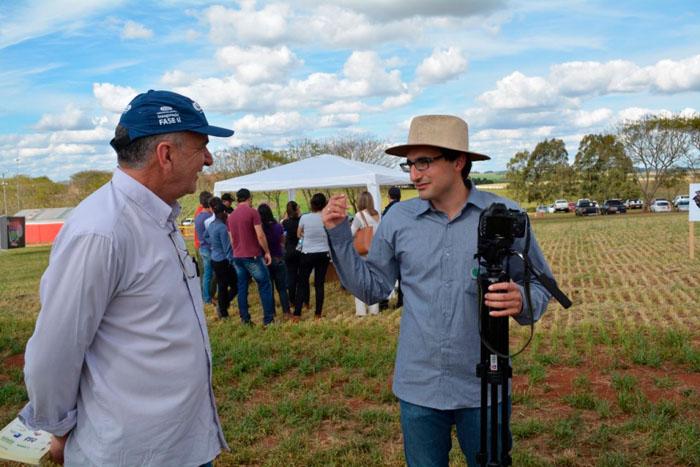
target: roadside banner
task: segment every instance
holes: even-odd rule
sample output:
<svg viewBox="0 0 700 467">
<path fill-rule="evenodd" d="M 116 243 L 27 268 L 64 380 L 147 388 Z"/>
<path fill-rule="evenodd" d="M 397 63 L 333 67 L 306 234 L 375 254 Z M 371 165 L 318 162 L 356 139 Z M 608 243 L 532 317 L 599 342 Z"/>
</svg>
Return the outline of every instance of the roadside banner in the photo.
<svg viewBox="0 0 700 467">
<path fill-rule="evenodd" d="M 689 221 L 694 222 L 700 221 L 700 183 L 689 184 Z"/>
<path fill-rule="evenodd" d="M 700 221 L 700 183 L 689 184 L 689 243 L 689 255 L 690 259 L 695 259 L 695 231 L 694 222 Z"/>
</svg>

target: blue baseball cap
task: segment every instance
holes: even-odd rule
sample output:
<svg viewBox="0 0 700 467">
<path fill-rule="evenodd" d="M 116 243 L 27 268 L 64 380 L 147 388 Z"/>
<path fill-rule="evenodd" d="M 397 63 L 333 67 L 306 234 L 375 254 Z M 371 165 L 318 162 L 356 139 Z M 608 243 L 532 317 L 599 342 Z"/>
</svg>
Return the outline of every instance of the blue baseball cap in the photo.
<svg viewBox="0 0 700 467">
<path fill-rule="evenodd" d="M 119 124 L 128 130 L 128 138 L 112 139 L 110 144 L 113 148 L 124 147 L 137 138 L 161 134 L 188 131 L 219 137 L 231 137 L 235 131 L 219 127 L 209 125 L 202 108 L 198 103 L 187 97 L 170 91 L 156 90 L 149 90 L 148 92 L 137 95 L 127 106 L 121 116 Z"/>
</svg>

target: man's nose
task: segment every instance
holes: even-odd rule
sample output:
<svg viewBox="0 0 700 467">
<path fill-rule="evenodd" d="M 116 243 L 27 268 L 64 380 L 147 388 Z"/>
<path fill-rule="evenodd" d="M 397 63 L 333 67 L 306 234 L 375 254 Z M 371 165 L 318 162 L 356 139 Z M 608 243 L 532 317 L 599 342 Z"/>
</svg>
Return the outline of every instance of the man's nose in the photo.
<svg viewBox="0 0 700 467">
<path fill-rule="evenodd" d="M 211 153 L 208 148 L 205 147 L 204 152 L 204 164 L 205 166 L 209 166 L 213 165 L 213 157 Z"/>
<path fill-rule="evenodd" d="M 421 178 L 422 174 L 420 171 L 418 171 L 415 165 L 411 165 L 410 170 L 410 181 L 415 182 Z"/>
</svg>

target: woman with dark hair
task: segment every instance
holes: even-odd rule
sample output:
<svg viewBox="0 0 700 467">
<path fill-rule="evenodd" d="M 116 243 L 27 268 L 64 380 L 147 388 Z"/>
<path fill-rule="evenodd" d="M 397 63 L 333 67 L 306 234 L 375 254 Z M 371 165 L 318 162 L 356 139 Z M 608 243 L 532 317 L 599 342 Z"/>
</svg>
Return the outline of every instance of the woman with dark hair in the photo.
<svg viewBox="0 0 700 467">
<path fill-rule="evenodd" d="M 299 238 L 297 234 L 300 216 L 300 209 L 298 204 L 294 201 L 289 201 L 286 206 L 286 218 L 281 222 L 285 233 L 285 263 L 287 271 L 287 280 L 288 294 L 291 304 L 296 303 L 296 291 L 298 280 L 301 257 L 300 249 L 298 249 L 299 243 Z"/>
<path fill-rule="evenodd" d="M 278 293 L 284 316 L 290 316 L 290 305 L 287 290 L 287 272 L 283 256 L 283 247 L 284 241 L 283 228 L 276 220 L 269 205 L 263 203 L 257 208 L 261 218 L 262 229 L 266 237 L 271 257 L 271 263 L 267 266 L 271 280 Z M 273 295 L 273 304 L 274 302 L 274 293 Z"/>
<path fill-rule="evenodd" d="M 297 234 L 302 244 L 300 271 L 295 300 L 294 320 L 299 320 L 303 303 L 308 300 L 310 292 L 309 280 L 312 270 L 314 274 L 315 300 L 315 318 L 320 319 L 323 307 L 325 278 L 330 258 L 328 241 L 321 217 L 321 211 L 326 206 L 327 198 L 321 193 L 315 193 L 310 200 L 311 213 L 304 214 L 300 219 Z"/>
<path fill-rule="evenodd" d="M 233 254 L 230 239 L 226 225 L 226 220 L 228 216 L 225 205 L 220 201 L 211 206 L 214 214 L 214 219 L 207 227 L 205 233 L 205 237 L 210 246 L 211 254 L 211 261 L 217 281 L 219 297 L 217 305 L 217 313 L 220 318 L 229 318 L 228 309 L 231 301 L 237 295 L 237 275 L 235 269 L 232 264 L 233 260 Z"/>
</svg>

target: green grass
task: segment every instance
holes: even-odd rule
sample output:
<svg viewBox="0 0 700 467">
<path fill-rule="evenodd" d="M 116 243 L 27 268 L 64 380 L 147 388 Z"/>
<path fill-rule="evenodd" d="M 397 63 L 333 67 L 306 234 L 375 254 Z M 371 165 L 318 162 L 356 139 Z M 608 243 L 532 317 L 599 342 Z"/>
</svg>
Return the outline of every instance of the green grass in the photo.
<svg viewBox="0 0 700 467">
<path fill-rule="evenodd" d="M 514 466 L 539 466 L 700 465 L 700 396 L 696 384 L 700 367 L 700 317 L 696 311 L 700 298 L 700 261 L 687 259 L 687 217 L 642 215 L 582 219 L 566 216 L 532 221 L 535 232 L 561 286 L 575 303 L 568 311 L 553 303 L 539 325 L 530 348 L 513 360 L 513 406 Z M 355 319 L 353 298 L 333 283 L 327 285 L 325 316 L 320 322 L 306 318 L 299 324 L 286 323 L 266 330 L 244 327 L 234 321 L 217 321 L 212 306 L 206 306 L 213 356 L 213 383 L 225 435 L 232 449 L 218 458 L 217 465 L 348 466 L 403 465 L 398 405 L 390 387 L 401 311 L 395 310 L 361 320 Z M 27 401 L 19 358 L 32 332 L 40 305 L 38 294 L 39 279 L 48 262 L 48 247 L 0 251 L 0 269 L 5 273 L 0 281 L 0 424 L 7 424 Z M 511 326 L 512 349 L 522 343 L 530 330 Z M 455 437 L 450 465 L 465 466 Z M 256 293 L 250 294 L 254 320 L 262 321 Z"/>
</svg>

